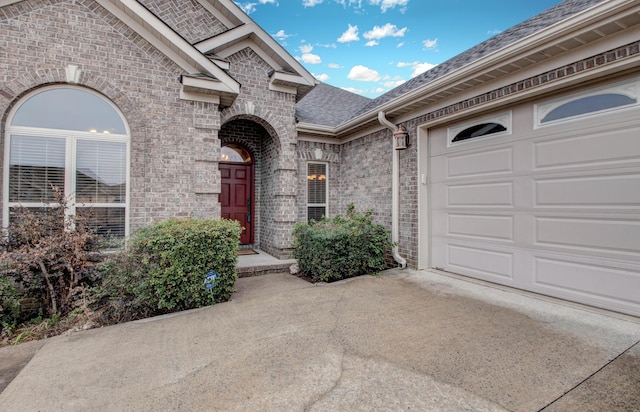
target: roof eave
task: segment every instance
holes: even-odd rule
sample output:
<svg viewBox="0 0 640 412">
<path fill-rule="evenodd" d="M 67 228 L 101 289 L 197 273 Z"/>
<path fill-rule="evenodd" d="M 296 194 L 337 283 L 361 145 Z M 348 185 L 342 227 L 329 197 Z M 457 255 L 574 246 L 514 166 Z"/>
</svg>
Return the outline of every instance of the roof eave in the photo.
<svg viewBox="0 0 640 412">
<path fill-rule="evenodd" d="M 587 27 L 634 6 L 638 7 L 638 0 L 608 0 L 576 14 L 555 24 L 502 48 L 420 87 L 410 91 L 338 126 L 336 130 L 336 135 L 344 137 L 356 129 L 361 129 L 363 125 L 375 122 L 380 111 L 385 112 L 390 118 L 394 117 L 394 111 L 406 106 L 417 99 L 436 94 L 448 86 L 484 73 L 489 68 L 535 51 L 542 46 L 578 30 Z"/>
</svg>

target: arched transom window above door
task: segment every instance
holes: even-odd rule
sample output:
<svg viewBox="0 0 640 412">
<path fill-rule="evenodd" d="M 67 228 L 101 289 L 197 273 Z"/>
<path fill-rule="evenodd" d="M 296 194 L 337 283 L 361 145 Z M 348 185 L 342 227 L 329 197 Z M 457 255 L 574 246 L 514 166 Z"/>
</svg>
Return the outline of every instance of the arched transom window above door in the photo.
<svg viewBox="0 0 640 412">
<path fill-rule="evenodd" d="M 128 171 L 130 136 L 124 117 L 112 103 L 96 93 L 79 87 L 57 86 L 40 89 L 27 95 L 19 101 L 8 117 L 5 139 L 5 152 L 3 204 L 3 226 L 8 227 L 12 209 L 21 206 L 38 209 L 54 206 L 53 187 L 64 192 L 69 204 L 67 213 L 89 216 L 92 225 L 98 234 L 124 238 L 128 233 L 127 215 L 129 186 Z"/>
<path fill-rule="evenodd" d="M 252 163 L 252 159 L 251 155 L 247 150 L 240 146 L 233 144 L 225 144 L 221 149 L 221 161 L 225 162 L 240 163 Z"/>
</svg>

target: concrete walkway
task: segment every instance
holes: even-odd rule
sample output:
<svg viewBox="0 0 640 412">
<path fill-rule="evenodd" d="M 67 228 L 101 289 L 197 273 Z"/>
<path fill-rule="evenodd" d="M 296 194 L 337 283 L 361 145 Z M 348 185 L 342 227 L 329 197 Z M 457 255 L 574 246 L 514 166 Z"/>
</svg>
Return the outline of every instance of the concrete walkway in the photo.
<svg viewBox="0 0 640 412">
<path fill-rule="evenodd" d="M 327 285 L 313 285 L 284 273 L 239 279 L 232 301 L 207 308 L 48 339 L 19 374 L 0 395 L 0 411 L 384 411 L 388 410 L 501 411 L 567 411 L 640 410 L 640 320 L 429 272 L 389 271 L 380 277 L 363 277 Z"/>
</svg>

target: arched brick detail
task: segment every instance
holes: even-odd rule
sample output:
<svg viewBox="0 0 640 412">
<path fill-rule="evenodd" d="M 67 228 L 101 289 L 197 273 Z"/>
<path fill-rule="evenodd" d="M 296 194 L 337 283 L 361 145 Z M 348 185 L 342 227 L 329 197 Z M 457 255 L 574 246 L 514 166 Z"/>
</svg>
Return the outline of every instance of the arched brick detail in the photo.
<svg viewBox="0 0 640 412">
<path fill-rule="evenodd" d="M 222 112 L 221 119 L 221 125 L 223 126 L 232 121 L 242 119 L 254 122 L 262 126 L 277 143 L 281 153 L 285 153 L 286 149 L 286 142 L 288 142 L 290 138 L 285 127 L 269 113 L 262 113 L 261 109 L 256 109 L 256 112 L 252 114 L 239 112 L 237 106 L 235 105 Z M 282 156 L 278 161 L 278 169 L 282 167 Z"/>
<path fill-rule="evenodd" d="M 49 69 L 26 73 L 7 82 L 4 88 L 0 90 L 0 94 L 3 98 L 1 109 L 3 113 L 2 120 L 2 129 L 4 129 L 9 111 L 22 97 L 36 89 L 54 85 L 64 85 L 85 87 L 97 92 L 113 102 L 123 114 L 130 128 L 132 135 L 134 130 L 142 130 L 145 126 L 145 116 L 138 108 L 126 95 L 122 90 L 100 75 L 95 76 L 90 72 L 83 72 L 79 84 L 67 82 L 65 69 L 61 69 Z"/>
</svg>

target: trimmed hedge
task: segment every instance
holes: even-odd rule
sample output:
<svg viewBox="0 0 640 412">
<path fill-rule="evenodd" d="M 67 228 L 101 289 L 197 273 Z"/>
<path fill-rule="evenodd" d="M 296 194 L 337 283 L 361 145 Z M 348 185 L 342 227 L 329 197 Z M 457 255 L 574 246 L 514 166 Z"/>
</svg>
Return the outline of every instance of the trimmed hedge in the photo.
<svg viewBox="0 0 640 412">
<path fill-rule="evenodd" d="M 128 320 L 200 307 L 228 300 L 234 290 L 234 284 L 237 278 L 236 265 L 241 228 L 238 222 L 230 220 L 194 219 L 179 220 L 170 219 L 137 231 L 130 239 L 126 250 L 110 258 L 100 269 L 103 276 L 103 282 L 97 293 L 97 300 L 103 304 L 107 301 L 105 317 L 115 322 Z"/>
<path fill-rule="evenodd" d="M 390 233 L 381 225 L 372 223 L 372 211 L 368 210 L 365 214 L 357 213 L 353 204 L 349 204 L 346 218 L 339 215 L 331 219 L 323 218 L 320 222 L 298 223 L 294 230 L 294 254 L 301 272 L 315 281 L 330 282 L 361 275 L 370 274 L 376 274 L 387 268 L 385 254 L 394 246 L 389 239 Z"/>
</svg>

